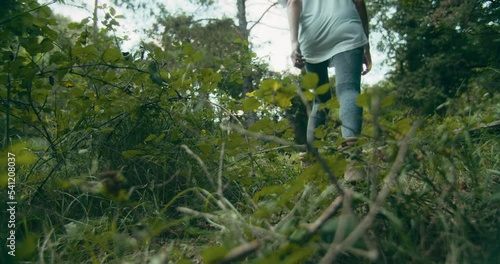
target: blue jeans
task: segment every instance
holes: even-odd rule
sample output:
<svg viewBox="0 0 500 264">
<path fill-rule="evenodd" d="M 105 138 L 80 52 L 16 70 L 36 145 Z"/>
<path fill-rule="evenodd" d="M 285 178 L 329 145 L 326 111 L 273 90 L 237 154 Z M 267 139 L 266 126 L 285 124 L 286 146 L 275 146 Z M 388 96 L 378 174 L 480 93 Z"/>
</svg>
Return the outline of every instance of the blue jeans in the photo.
<svg viewBox="0 0 500 264">
<path fill-rule="evenodd" d="M 335 68 L 336 96 L 340 105 L 340 119 L 342 123 L 341 130 L 343 138 L 354 137 L 361 133 L 362 123 L 362 117 L 363 109 L 356 104 L 356 100 L 360 92 L 362 64 L 364 47 L 362 47 L 340 53 L 336 55 L 331 59 Z M 328 113 L 328 109 L 324 108 L 322 110 L 318 110 L 319 105 L 331 99 L 331 92 L 316 96 L 308 122 L 307 131 L 307 143 L 312 144 L 315 139 L 315 129 L 321 125 L 325 124 Z M 319 78 L 318 87 L 329 82 L 328 73 L 329 60 L 316 64 L 306 63 L 306 68 L 307 72 L 316 73 Z"/>
</svg>

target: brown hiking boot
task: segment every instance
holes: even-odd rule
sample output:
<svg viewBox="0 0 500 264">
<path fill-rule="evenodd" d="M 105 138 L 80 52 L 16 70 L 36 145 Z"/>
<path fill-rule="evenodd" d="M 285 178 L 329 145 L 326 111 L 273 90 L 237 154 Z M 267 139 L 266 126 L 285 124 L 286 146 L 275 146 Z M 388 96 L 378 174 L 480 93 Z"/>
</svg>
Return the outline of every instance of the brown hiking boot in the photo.
<svg viewBox="0 0 500 264">
<path fill-rule="evenodd" d="M 364 166 L 357 161 L 353 160 L 351 160 L 348 165 L 346 170 L 344 173 L 344 180 L 347 182 L 353 182 L 362 180 L 366 178 L 367 177 L 366 172 Z"/>
</svg>

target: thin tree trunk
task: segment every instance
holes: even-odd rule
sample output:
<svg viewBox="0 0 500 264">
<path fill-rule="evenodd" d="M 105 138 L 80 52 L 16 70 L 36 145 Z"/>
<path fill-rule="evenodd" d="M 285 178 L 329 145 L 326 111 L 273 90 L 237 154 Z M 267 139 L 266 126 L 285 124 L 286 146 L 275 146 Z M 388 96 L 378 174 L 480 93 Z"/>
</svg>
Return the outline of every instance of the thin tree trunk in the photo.
<svg viewBox="0 0 500 264">
<path fill-rule="evenodd" d="M 242 52 L 251 52 L 249 45 L 249 36 L 248 23 L 246 15 L 246 0 L 237 0 L 237 8 L 238 12 L 237 15 L 239 28 L 242 35 L 242 39 L 247 46 L 247 50 Z M 254 90 L 253 83 L 252 74 L 253 70 L 249 64 L 250 70 L 248 75 L 243 77 L 243 95 L 246 96 L 246 94 Z M 251 111 L 246 113 L 247 115 L 246 125 L 248 127 L 255 123 L 257 118 L 255 112 Z"/>
<path fill-rule="evenodd" d="M 95 0 L 94 6 L 93 19 L 93 34 L 92 38 L 94 43 L 96 43 L 97 39 L 98 31 L 98 0 Z"/>
</svg>

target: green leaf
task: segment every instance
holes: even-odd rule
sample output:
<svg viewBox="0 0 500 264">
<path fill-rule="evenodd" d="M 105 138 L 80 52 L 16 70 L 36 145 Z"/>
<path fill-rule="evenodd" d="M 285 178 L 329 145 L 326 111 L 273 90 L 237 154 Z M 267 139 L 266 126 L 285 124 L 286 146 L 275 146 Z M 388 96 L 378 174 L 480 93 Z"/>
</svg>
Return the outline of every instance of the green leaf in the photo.
<svg viewBox="0 0 500 264">
<path fill-rule="evenodd" d="M 198 143 L 197 145 L 203 153 L 207 154 L 207 155 L 212 153 L 212 151 L 214 148 L 215 147 L 211 144 L 204 142 L 200 142 L 202 143 Z"/>
<path fill-rule="evenodd" d="M 115 9 L 112 7 L 110 7 L 109 11 L 112 16 L 114 16 L 116 13 Z"/>
<path fill-rule="evenodd" d="M 194 62 L 198 62 L 202 60 L 203 56 L 203 53 L 199 51 L 197 52 L 196 52 L 192 55 L 193 59 Z"/>
<path fill-rule="evenodd" d="M 152 140 L 156 139 L 157 135 L 153 134 L 151 134 L 143 141 L 148 142 Z"/>
<path fill-rule="evenodd" d="M 314 89 L 317 85 L 319 81 L 318 75 L 315 73 L 307 73 L 302 79 L 302 87 L 307 90 Z"/>
<path fill-rule="evenodd" d="M 163 79 L 159 76 L 161 75 L 155 74 L 151 74 L 150 77 L 153 82 L 154 83 L 158 85 L 163 85 Z"/>
<path fill-rule="evenodd" d="M 318 95 L 324 94 L 330 91 L 330 85 L 331 84 L 328 83 L 324 84 L 319 87 L 315 90 L 315 93 Z"/>
<path fill-rule="evenodd" d="M 48 38 L 54 40 L 52 39 L 57 39 L 57 38 L 59 34 L 59 33 L 54 30 L 50 29 L 52 28 L 47 27 L 43 27 L 42 30 L 43 34 Z"/>
<path fill-rule="evenodd" d="M 38 26 L 36 27 L 42 28 L 47 26 L 47 20 L 43 18 L 41 18 L 33 17 L 31 23 L 32 21 L 33 25 Z"/>
<path fill-rule="evenodd" d="M 249 131 L 265 133 L 265 134 L 270 133 L 272 133 L 272 129 L 274 128 L 276 124 L 271 120 L 267 118 L 264 118 L 257 121 L 248 128 Z"/>
<path fill-rule="evenodd" d="M 361 107 L 367 108 L 368 106 L 368 94 L 364 93 L 363 93 L 359 95 L 356 100 L 356 104 Z"/>
<path fill-rule="evenodd" d="M 169 80 L 170 75 L 168 71 L 161 69 L 159 72 L 160 77 L 164 80 L 166 81 Z"/>
<path fill-rule="evenodd" d="M 266 91 L 277 91 L 281 89 L 282 87 L 281 83 L 277 80 L 273 79 L 267 79 L 261 82 L 260 89 Z"/>
<path fill-rule="evenodd" d="M 217 246 L 215 247 L 210 247 L 206 249 L 202 252 L 203 262 L 204 263 L 210 264 L 212 263 L 216 263 L 226 256 L 225 255 L 230 251 L 228 249 L 224 247 Z"/>
<path fill-rule="evenodd" d="M 22 45 L 26 50 L 29 54 L 33 56 L 41 52 L 41 47 L 36 38 L 32 38 L 27 41 L 29 42 L 22 43 Z"/>
<path fill-rule="evenodd" d="M 159 135 L 155 140 L 156 143 L 158 143 L 162 141 L 165 137 L 165 133 L 163 133 Z"/>
<path fill-rule="evenodd" d="M 54 46 L 51 40 L 47 38 L 44 38 L 40 44 L 41 48 L 41 52 L 44 53 L 51 51 L 54 47 Z"/>
<path fill-rule="evenodd" d="M 117 78 L 117 76 L 114 70 L 110 70 L 105 74 L 104 79 L 104 81 L 111 82 L 115 81 Z"/>
<path fill-rule="evenodd" d="M 54 63 L 55 64 L 60 65 L 67 62 L 68 58 L 68 55 L 63 53 L 59 51 L 55 51 L 50 57 L 50 63 Z"/>
<path fill-rule="evenodd" d="M 189 56 L 195 53 L 195 51 L 193 47 L 189 44 L 185 43 L 187 44 L 184 44 L 183 50 L 185 54 Z"/>
<path fill-rule="evenodd" d="M 292 106 L 291 100 L 293 99 L 294 95 L 288 95 L 281 93 L 280 93 L 274 97 L 274 99 L 277 105 L 281 107 L 286 109 Z"/>
<path fill-rule="evenodd" d="M 312 92 L 306 90 L 306 91 L 303 92 L 305 98 L 310 101 L 314 100 L 315 96 L 316 95 Z"/>
<path fill-rule="evenodd" d="M 386 96 L 388 97 L 384 97 L 382 100 L 380 107 L 384 108 L 385 107 L 391 106 L 394 102 L 394 96 Z"/>
<path fill-rule="evenodd" d="M 17 142 L 9 147 L 9 152 L 15 155 L 16 165 L 30 165 L 34 163 L 36 159 L 35 155 L 29 151 L 28 146 L 28 145 L 22 142 Z"/>
<path fill-rule="evenodd" d="M 77 45 L 73 48 L 72 52 L 75 57 L 88 60 L 98 55 L 93 45 L 89 45 L 84 47 Z"/>
<path fill-rule="evenodd" d="M 406 118 L 397 122 L 394 127 L 395 127 L 396 131 L 397 131 L 402 134 L 406 134 L 410 129 L 411 127 L 412 119 L 410 118 Z"/>
<path fill-rule="evenodd" d="M 347 162 L 343 155 L 339 154 L 332 157 L 328 157 L 327 160 L 329 166 L 332 170 L 334 174 L 338 176 L 343 175 L 344 172 L 347 167 Z"/>
<path fill-rule="evenodd" d="M 141 150 L 127 150 L 122 152 L 122 156 L 127 159 L 144 154 L 145 153 Z"/>
<path fill-rule="evenodd" d="M 285 191 L 285 187 L 281 185 L 277 185 L 273 186 L 269 186 L 265 187 L 261 190 L 256 193 L 252 199 L 255 203 L 258 203 L 259 199 L 264 196 L 272 194 L 280 194 L 284 192 Z"/>
<path fill-rule="evenodd" d="M 72 22 L 68 24 L 68 29 L 72 30 L 76 30 L 81 28 L 82 26 L 83 28 L 83 24 L 74 22 Z"/>
<path fill-rule="evenodd" d="M 261 106 L 261 102 L 260 102 L 256 99 L 252 97 L 248 97 L 243 100 L 243 110 L 246 111 L 254 111 L 259 107 Z"/>
<path fill-rule="evenodd" d="M 332 98 L 329 100 L 325 103 L 324 102 L 325 108 L 330 109 L 339 109 L 340 106 L 338 100 L 336 98 Z"/>
<path fill-rule="evenodd" d="M 122 54 L 121 54 L 120 50 L 119 50 L 115 48 L 110 48 L 106 50 L 103 55 L 103 60 L 107 62 L 113 62 L 117 61 L 122 58 Z"/>
<path fill-rule="evenodd" d="M 51 16 L 52 12 L 52 10 L 47 6 L 42 6 L 38 9 L 38 13 L 40 14 L 40 17 L 47 18 Z"/>
<path fill-rule="evenodd" d="M 68 88 L 74 87 L 74 83 L 71 81 L 62 81 L 64 80 L 58 82 L 60 86 L 62 86 Z"/>
<path fill-rule="evenodd" d="M 114 128 L 110 127 L 105 127 L 99 130 L 102 131 L 100 132 L 106 133 L 114 131 Z"/>
<path fill-rule="evenodd" d="M 34 234 L 36 233 L 29 232 L 29 233 L 25 235 L 24 239 L 20 242 L 18 244 L 16 248 L 16 256 L 20 259 L 28 259 L 32 258 L 34 254 L 37 250 L 38 235 Z"/>
</svg>

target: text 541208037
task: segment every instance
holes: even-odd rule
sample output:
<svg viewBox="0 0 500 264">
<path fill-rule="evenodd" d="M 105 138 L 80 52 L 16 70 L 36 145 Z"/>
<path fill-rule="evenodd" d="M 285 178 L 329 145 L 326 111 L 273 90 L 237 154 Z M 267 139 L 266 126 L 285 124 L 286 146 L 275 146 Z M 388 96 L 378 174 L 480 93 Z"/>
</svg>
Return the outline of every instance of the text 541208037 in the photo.
<svg viewBox="0 0 500 264">
<path fill-rule="evenodd" d="M 16 198 L 16 158 L 14 153 L 8 153 L 7 160 L 8 189 L 7 192 L 7 226 L 8 228 L 7 241 L 6 245 L 8 249 L 8 254 L 11 256 L 15 256 L 16 250 L 16 207 L 17 203 Z"/>
</svg>

